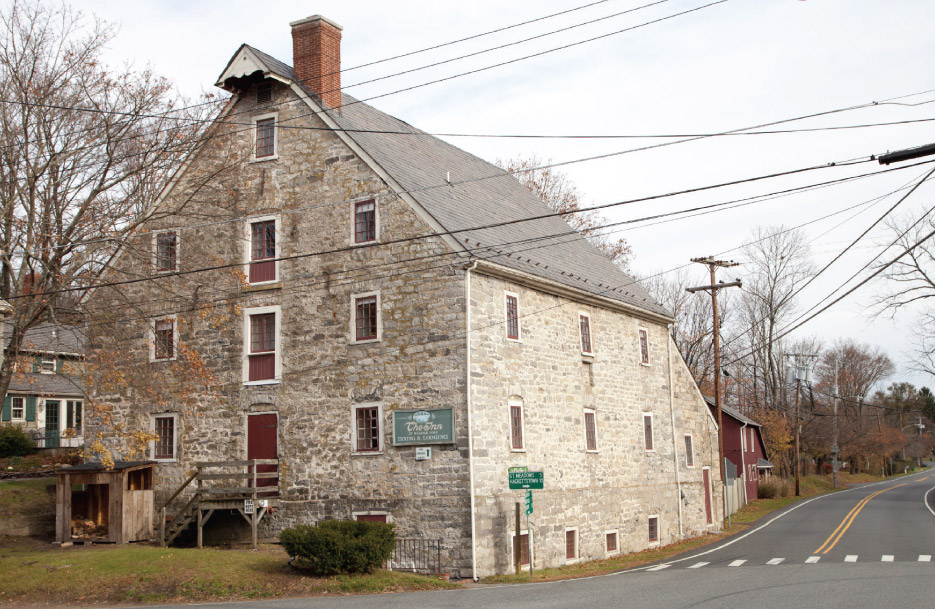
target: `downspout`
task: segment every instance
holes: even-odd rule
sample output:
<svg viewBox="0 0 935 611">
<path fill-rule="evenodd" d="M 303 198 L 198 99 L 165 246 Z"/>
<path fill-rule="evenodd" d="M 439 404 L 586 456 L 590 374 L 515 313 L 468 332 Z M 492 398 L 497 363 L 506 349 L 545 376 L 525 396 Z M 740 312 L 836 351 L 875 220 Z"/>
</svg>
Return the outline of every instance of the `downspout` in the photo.
<svg viewBox="0 0 935 611">
<path fill-rule="evenodd" d="M 744 455 L 746 452 L 746 443 L 745 430 L 748 424 L 744 423 L 741 427 L 741 464 L 743 476 L 743 502 L 745 506 L 748 502 L 747 495 L 747 473 L 745 467 L 745 459 Z"/>
<path fill-rule="evenodd" d="M 679 535 L 680 539 L 684 536 L 683 529 L 682 498 L 683 500 L 678 455 L 678 436 L 676 431 L 674 409 L 674 393 L 672 367 L 671 349 L 672 337 L 671 339 L 672 323 L 667 326 L 667 362 L 670 412 L 673 437 L 673 456 L 677 489 L 677 499 L 678 517 Z"/>
<path fill-rule="evenodd" d="M 478 581 L 477 573 L 476 548 L 476 515 L 475 492 L 473 464 L 472 398 L 471 381 L 471 273 L 477 266 L 479 260 L 475 260 L 471 266 L 465 268 L 466 320 L 466 400 L 468 432 L 470 504 L 471 508 L 471 542 L 472 564 L 472 578 L 474 582 Z"/>
</svg>

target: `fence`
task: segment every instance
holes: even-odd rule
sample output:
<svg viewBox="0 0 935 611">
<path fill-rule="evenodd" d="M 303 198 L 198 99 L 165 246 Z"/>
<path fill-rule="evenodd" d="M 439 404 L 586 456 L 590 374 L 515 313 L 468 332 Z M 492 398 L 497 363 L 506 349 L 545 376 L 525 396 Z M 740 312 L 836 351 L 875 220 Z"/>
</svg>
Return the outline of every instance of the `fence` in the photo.
<svg viewBox="0 0 935 611">
<path fill-rule="evenodd" d="M 431 574 L 442 574 L 440 557 L 442 540 L 396 538 L 394 553 L 391 566 L 392 570 Z"/>
</svg>

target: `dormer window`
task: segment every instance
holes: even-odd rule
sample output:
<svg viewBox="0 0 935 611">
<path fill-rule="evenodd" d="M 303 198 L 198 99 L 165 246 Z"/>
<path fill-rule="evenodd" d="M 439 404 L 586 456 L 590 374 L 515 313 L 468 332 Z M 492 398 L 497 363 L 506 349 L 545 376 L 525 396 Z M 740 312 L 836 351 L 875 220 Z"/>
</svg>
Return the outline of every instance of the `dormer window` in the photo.
<svg viewBox="0 0 935 611">
<path fill-rule="evenodd" d="M 55 359 L 45 359 L 45 358 L 41 360 L 41 367 L 40 369 L 41 373 L 51 374 L 56 372 L 56 363 Z"/>
</svg>

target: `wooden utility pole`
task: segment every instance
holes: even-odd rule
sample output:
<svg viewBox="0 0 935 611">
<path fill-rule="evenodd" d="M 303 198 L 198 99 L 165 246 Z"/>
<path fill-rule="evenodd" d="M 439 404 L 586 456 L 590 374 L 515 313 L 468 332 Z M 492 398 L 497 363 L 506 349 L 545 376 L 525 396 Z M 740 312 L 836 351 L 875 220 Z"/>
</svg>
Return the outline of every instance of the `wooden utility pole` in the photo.
<svg viewBox="0 0 935 611">
<path fill-rule="evenodd" d="M 710 257 L 695 258 L 690 261 L 704 264 L 709 267 L 711 285 L 687 288 L 688 292 L 693 293 L 700 291 L 710 291 L 712 299 L 713 315 L 714 384 L 715 388 L 715 406 L 717 414 L 719 457 L 719 467 L 722 485 L 726 487 L 724 456 L 720 380 L 721 370 L 720 363 L 719 318 L 717 299 L 717 291 L 722 288 L 735 287 L 742 287 L 740 279 L 729 283 L 717 283 L 716 278 L 716 269 L 720 267 L 729 268 L 740 264 L 733 261 L 726 261 L 718 260 Z"/>
<path fill-rule="evenodd" d="M 833 444 L 831 449 L 832 453 L 833 481 L 833 487 L 835 490 L 838 486 L 838 455 L 839 451 L 838 444 L 838 433 L 837 418 L 839 391 L 838 380 L 838 361 L 835 357 L 835 377 L 833 403 Z"/>
<path fill-rule="evenodd" d="M 795 361 L 795 365 L 791 368 L 794 373 L 796 385 L 795 426 L 795 446 L 794 450 L 795 466 L 795 495 L 800 497 L 800 473 L 801 469 L 800 450 L 800 432 L 801 428 L 800 419 L 800 392 L 801 382 L 804 380 L 807 384 L 811 382 L 811 366 L 806 359 L 814 358 L 818 355 L 798 354 L 786 354 L 787 357 L 794 357 Z M 790 375 L 787 368 L 787 383 L 788 385 Z"/>
</svg>

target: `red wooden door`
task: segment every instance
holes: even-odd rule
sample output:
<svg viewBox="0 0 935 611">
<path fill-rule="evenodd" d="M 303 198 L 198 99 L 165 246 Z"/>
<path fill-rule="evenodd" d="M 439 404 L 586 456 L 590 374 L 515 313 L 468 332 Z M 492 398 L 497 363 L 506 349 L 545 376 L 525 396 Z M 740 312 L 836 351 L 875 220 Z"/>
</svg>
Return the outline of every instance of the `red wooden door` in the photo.
<svg viewBox="0 0 935 611">
<path fill-rule="evenodd" d="M 713 523 L 712 514 L 711 493 L 709 469 L 703 469 L 703 482 L 705 501 L 706 523 L 709 524 Z"/>
<path fill-rule="evenodd" d="M 278 459 L 278 414 L 250 414 L 248 418 L 247 445 L 247 459 Z M 257 478 L 257 487 L 278 486 L 278 477 Z M 277 465 L 257 465 L 257 474 L 273 472 L 277 470 Z M 274 492 L 260 493 L 260 496 L 274 496 Z"/>
</svg>

